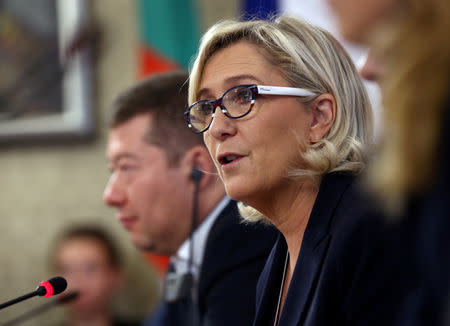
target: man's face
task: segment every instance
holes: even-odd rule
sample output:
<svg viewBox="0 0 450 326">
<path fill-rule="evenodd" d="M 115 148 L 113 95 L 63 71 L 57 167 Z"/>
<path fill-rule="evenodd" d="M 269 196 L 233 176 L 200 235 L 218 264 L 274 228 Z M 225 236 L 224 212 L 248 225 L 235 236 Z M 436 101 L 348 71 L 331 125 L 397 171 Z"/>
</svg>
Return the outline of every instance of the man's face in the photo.
<svg viewBox="0 0 450 326">
<path fill-rule="evenodd" d="M 119 287 L 121 278 L 121 273 L 119 267 L 113 265 L 111 262 L 104 244 L 98 239 L 87 237 L 75 237 L 66 240 L 61 244 L 57 251 L 55 256 L 56 272 L 67 279 L 69 291 L 74 290 L 78 291 L 79 297 L 70 304 L 70 308 L 73 313 L 77 315 L 90 315 L 97 314 L 107 309 L 113 294 Z"/>
<path fill-rule="evenodd" d="M 178 248 L 189 235 L 191 203 L 193 188 L 190 178 L 190 168 L 183 166 L 183 158 L 180 159 L 180 163 L 174 166 L 170 165 L 165 151 L 162 147 L 146 143 L 143 138 L 151 127 L 152 119 L 151 114 L 141 114 L 110 130 L 106 153 L 111 172 L 110 178 L 104 192 L 104 200 L 106 204 L 117 209 L 117 218 L 129 233 L 133 242 L 138 248 L 158 254 L 170 255 L 175 253 Z"/>
</svg>

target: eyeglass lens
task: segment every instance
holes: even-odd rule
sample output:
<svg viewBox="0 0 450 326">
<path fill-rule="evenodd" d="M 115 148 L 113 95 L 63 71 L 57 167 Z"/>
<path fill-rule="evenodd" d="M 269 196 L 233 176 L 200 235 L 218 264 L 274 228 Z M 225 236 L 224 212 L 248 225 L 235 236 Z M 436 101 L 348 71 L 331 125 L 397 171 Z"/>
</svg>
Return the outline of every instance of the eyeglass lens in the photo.
<svg viewBox="0 0 450 326">
<path fill-rule="evenodd" d="M 189 117 L 191 125 L 196 131 L 200 132 L 206 129 L 212 121 L 215 108 L 213 105 L 222 107 L 222 112 L 230 118 L 239 118 L 247 114 L 251 109 L 254 97 L 251 89 L 247 86 L 237 86 L 226 91 L 220 99 L 216 101 L 200 101 L 190 107 L 189 112 Z"/>
</svg>

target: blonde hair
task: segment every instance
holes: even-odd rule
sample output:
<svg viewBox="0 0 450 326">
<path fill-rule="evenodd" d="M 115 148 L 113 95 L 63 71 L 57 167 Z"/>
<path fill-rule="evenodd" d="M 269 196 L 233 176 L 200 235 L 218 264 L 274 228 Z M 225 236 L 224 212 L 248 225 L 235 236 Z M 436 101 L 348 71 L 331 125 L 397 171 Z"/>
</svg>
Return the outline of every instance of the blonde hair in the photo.
<svg viewBox="0 0 450 326">
<path fill-rule="evenodd" d="M 446 0 L 410 0 L 404 3 L 405 8 L 397 19 L 379 33 L 374 45 L 385 65 L 386 74 L 382 77 L 381 84 L 385 113 L 385 137 L 370 175 L 371 185 L 383 200 L 389 212 L 396 214 L 401 213 L 408 197 L 422 193 L 433 178 L 433 166 L 438 162 L 439 138 L 442 128 L 441 120 L 448 95 L 448 90 L 450 79 L 450 40 L 448 34 L 450 30 L 450 2 Z"/>
<path fill-rule="evenodd" d="M 241 22 L 231 20 L 220 22 L 209 29 L 203 37 L 190 75 L 189 94 L 189 102 L 193 103 L 198 99 L 197 95 L 205 66 L 210 58 L 218 51 L 242 40 L 257 45 L 263 56 L 275 69 L 279 69 L 291 86 L 304 88 L 317 95 L 305 99 L 306 103 L 321 94 L 329 93 L 335 98 L 337 110 L 334 124 L 323 139 L 312 145 L 299 144 L 299 152 L 307 168 L 293 168 L 289 173 L 290 177 L 304 177 L 319 178 L 329 172 L 338 171 L 360 172 L 365 167 L 367 150 L 372 146 L 373 136 L 372 110 L 366 91 L 350 57 L 336 39 L 324 30 L 296 18 L 281 16 L 271 21 L 256 20 Z M 245 215 L 251 220 L 257 220 L 262 218 L 261 214 L 247 206 Z"/>
</svg>

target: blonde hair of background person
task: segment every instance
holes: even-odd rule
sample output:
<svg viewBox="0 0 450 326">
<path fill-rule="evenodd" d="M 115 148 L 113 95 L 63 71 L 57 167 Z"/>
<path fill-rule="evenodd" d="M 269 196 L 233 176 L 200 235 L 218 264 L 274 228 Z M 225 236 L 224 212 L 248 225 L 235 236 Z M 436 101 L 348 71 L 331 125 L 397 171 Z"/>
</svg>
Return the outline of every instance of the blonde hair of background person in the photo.
<svg viewBox="0 0 450 326">
<path fill-rule="evenodd" d="M 385 131 L 384 140 L 371 173 L 371 185 L 383 199 L 391 213 L 400 213 L 405 203 L 405 199 L 411 195 L 420 194 L 429 186 L 436 168 L 439 163 L 439 143 L 443 125 L 441 120 L 449 94 L 450 74 L 450 2 L 446 0 L 410 0 L 400 2 L 400 6 L 391 22 L 375 36 L 374 46 L 383 63 L 385 72 L 380 81 L 385 109 Z"/>
<path fill-rule="evenodd" d="M 293 178 L 310 177 L 320 177 L 332 171 L 350 171 L 357 174 L 365 167 L 368 152 L 371 148 L 373 141 L 373 123 L 372 110 L 367 94 L 350 57 L 339 43 L 327 31 L 295 18 L 282 16 L 273 21 L 260 21 L 240 22 L 231 20 L 221 22 L 212 27 L 202 38 L 198 55 L 194 63 L 190 77 L 189 92 L 190 105 L 198 99 L 197 94 L 207 60 L 220 50 L 238 42 L 244 40 L 257 46 L 262 56 L 275 67 L 278 67 L 292 87 L 301 87 L 316 94 L 299 100 L 307 103 L 321 94 L 329 93 L 336 99 L 336 117 L 333 125 L 325 137 L 314 144 L 299 143 L 298 151 L 306 165 L 306 169 L 298 168 L 295 161 L 288 175 Z M 247 220 L 267 220 L 262 214 L 248 206 L 240 205 L 241 212 Z"/>
</svg>

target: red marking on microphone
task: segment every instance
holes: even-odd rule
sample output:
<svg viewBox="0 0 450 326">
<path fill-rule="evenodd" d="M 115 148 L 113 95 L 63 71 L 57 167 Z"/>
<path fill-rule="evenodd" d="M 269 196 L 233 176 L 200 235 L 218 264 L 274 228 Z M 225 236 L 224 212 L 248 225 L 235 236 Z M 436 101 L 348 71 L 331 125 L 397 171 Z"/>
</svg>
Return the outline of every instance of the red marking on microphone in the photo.
<svg viewBox="0 0 450 326">
<path fill-rule="evenodd" d="M 51 282 L 45 281 L 44 281 L 40 283 L 40 286 L 43 286 L 45 289 L 46 291 L 46 295 L 45 293 L 44 297 L 51 297 L 53 294 L 53 286 L 49 283 Z"/>
</svg>

